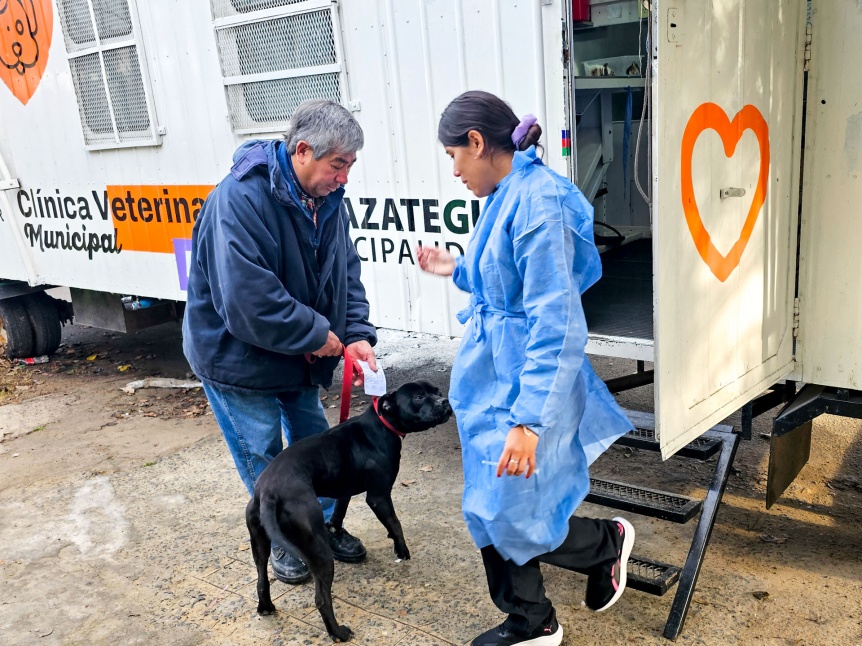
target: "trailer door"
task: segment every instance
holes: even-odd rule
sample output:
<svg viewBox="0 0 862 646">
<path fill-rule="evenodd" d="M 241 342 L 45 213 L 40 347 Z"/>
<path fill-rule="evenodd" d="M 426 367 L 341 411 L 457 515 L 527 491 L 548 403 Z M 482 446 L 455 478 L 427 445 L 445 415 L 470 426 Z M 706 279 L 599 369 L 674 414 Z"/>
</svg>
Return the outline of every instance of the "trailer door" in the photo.
<svg viewBox="0 0 862 646">
<path fill-rule="evenodd" d="M 705 2 L 653 2 L 652 24 L 654 73 L 653 222 L 656 401 L 656 426 L 665 459 L 785 375 L 793 368 L 793 311 L 805 16 L 805 4 L 794 0 L 713 0 Z"/>
<path fill-rule="evenodd" d="M 857 76 L 845 72 L 862 54 L 862 40 L 859 35 L 862 24 L 862 5 L 854 0 L 831 0 L 813 3 L 811 51 L 806 122 L 799 296 L 800 324 L 797 352 L 801 365 L 803 382 L 862 390 L 862 228 L 859 215 L 862 195 L 862 87 Z"/>
</svg>

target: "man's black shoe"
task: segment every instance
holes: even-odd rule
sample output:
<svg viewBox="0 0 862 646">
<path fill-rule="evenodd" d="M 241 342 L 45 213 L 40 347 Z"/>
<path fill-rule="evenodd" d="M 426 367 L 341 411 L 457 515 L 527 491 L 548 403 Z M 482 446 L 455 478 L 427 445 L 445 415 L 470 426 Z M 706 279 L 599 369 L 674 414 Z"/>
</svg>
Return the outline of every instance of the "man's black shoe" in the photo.
<svg viewBox="0 0 862 646">
<path fill-rule="evenodd" d="M 560 646 L 563 636 L 563 628 L 559 624 L 554 613 L 551 618 L 550 622 L 539 627 L 529 635 L 517 635 L 509 630 L 502 624 L 487 631 L 473 640 L 470 646 Z"/>
<path fill-rule="evenodd" d="M 271 549 L 270 561 L 274 575 L 280 581 L 289 584 L 296 584 L 303 583 L 311 577 L 310 572 L 306 564 L 301 560 L 294 557 L 279 547 L 273 546 Z"/>
<path fill-rule="evenodd" d="M 327 522 L 326 526 L 329 538 L 329 543 L 334 559 L 348 563 L 357 563 L 363 561 L 366 556 L 366 549 L 359 539 L 354 537 L 342 528 L 336 529 Z"/>
</svg>

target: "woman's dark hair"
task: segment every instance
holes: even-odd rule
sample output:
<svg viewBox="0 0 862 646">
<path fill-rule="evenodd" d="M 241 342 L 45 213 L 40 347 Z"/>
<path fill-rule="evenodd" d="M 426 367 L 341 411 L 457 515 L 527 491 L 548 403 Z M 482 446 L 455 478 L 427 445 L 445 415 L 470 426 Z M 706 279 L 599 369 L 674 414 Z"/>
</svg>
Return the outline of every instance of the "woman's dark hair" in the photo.
<svg viewBox="0 0 862 646">
<path fill-rule="evenodd" d="M 479 132 L 485 140 L 486 150 L 492 154 L 496 152 L 513 152 L 517 150 L 525 150 L 539 141 L 542 131 L 538 124 L 533 124 L 516 145 L 512 140 L 512 135 L 520 121 L 508 104 L 498 97 L 490 93 L 482 91 L 468 91 L 455 98 L 443 111 L 438 128 L 438 139 L 445 146 L 459 147 L 469 145 L 468 133 L 472 130 Z"/>
</svg>

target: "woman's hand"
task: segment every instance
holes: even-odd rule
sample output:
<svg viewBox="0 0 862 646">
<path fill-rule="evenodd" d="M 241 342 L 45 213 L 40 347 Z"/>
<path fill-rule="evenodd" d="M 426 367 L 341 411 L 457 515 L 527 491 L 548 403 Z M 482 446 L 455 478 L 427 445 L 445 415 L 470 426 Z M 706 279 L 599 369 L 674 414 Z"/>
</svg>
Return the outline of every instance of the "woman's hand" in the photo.
<svg viewBox="0 0 862 646">
<path fill-rule="evenodd" d="M 448 251 L 435 247 L 427 247 L 419 246 L 417 249 L 417 257 L 420 268 L 429 273 L 444 276 L 451 276 L 455 268 L 455 259 Z"/>
<path fill-rule="evenodd" d="M 540 437 L 524 426 L 518 426 L 511 429 L 507 437 L 505 445 L 497 466 L 497 476 L 501 477 L 504 472 L 508 475 L 520 476 L 526 472 L 527 479 L 536 471 L 536 446 Z"/>
</svg>

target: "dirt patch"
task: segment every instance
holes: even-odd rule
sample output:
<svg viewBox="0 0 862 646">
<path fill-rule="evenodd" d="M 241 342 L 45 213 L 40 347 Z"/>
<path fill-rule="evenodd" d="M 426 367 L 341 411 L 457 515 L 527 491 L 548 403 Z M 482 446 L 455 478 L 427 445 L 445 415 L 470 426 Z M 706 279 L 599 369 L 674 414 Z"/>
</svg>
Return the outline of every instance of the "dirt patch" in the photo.
<svg viewBox="0 0 862 646">
<path fill-rule="evenodd" d="M 62 351 L 47 364 L 19 368 L 7 362 L 0 365 L 5 397 L 0 413 L 0 621 L 5 644 L 330 644 L 315 609 L 312 586 L 273 586 L 277 616 L 258 619 L 253 571 L 243 513 L 247 497 L 200 390 L 141 390 L 129 396 L 120 389 L 130 381 L 147 377 L 189 378 L 177 326 L 169 325 L 127 336 L 67 327 Z M 862 644 L 862 568 L 857 531 L 862 519 L 862 422 L 827 416 L 816 420 L 811 460 L 782 499 L 768 512 L 764 505 L 771 413 L 756 420 L 753 440 L 741 443 L 682 636 L 680 644 Z M 357 632 L 356 644 L 383 646 L 457 645 L 502 620 L 489 600 L 480 559 L 461 519 L 461 453 L 453 422 L 405 440 L 401 471 L 393 496 L 413 559 L 397 564 L 387 535 L 359 496 L 350 506 L 348 528 L 366 543 L 369 561 L 355 567 L 336 563 L 335 610 Z M 564 644 L 627 643 L 667 644 L 661 636 L 674 593 L 659 598 L 631 591 L 610 611 L 597 615 L 581 608 L 586 577 L 548 566 L 546 585 L 567 634 Z M 614 447 L 595 463 L 593 475 L 702 498 L 713 476 L 715 459 L 704 462 L 675 458 L 663 463 L 655 453 Z M 381 346 L 390 387 L 414 378 L 426 378 L 446 390 L 455 341 L 394 333 Z M 628 514 L 637 530 L 636 553 L 680 566 L 684 561 L 694 532 L 694 522 L 681 526 Z M 625 408 L 652 410 L 652 388 L 644 387 L 618 396 Z M 594 360 L 597 371 L 604 379 L 632 371 L 632 361 Z M 323 400 L 330 422 L 337 420 L 340 399 L 335 388 Z M 580 512 L 604 518 L 617 514 L 611 510 L 586 504 Z M 350 400 L 354 413 L 367 406 L 368 398 L 355 389 Z"/>
<path fill-rule="evenodd" d="M 209 423 L 204 423 L 209 410 L 203 389 L 141 389 L 130 395 L 121 390 L 129 382 L 148 377 L 166 377 L 186 380 L 191 374 L 182 352 L 177 324 L 168 324 L 130 335 L 121 335 L 75 326 L 65 327 L 63 344 L 46 364 L 24 365 L 5 359 L 0 364 L 0 456 L 5 459 L 0 475 L 0 487 L 19 485 L 45 478 L 55 478 L 74 473 L 109 474 L 124 467 L 146 464 L 217 432 L 210 413 Z"/>
<path fill-rule="evenodd" d="M 2 357 L 0 361 L 0 405 L 21 401 L 24 396 L 36 386 L 43 385 L 45 380 L 35 378 L 34 371 L 28 366 L 18 365 L 16 361 Z"/>
</svg>

